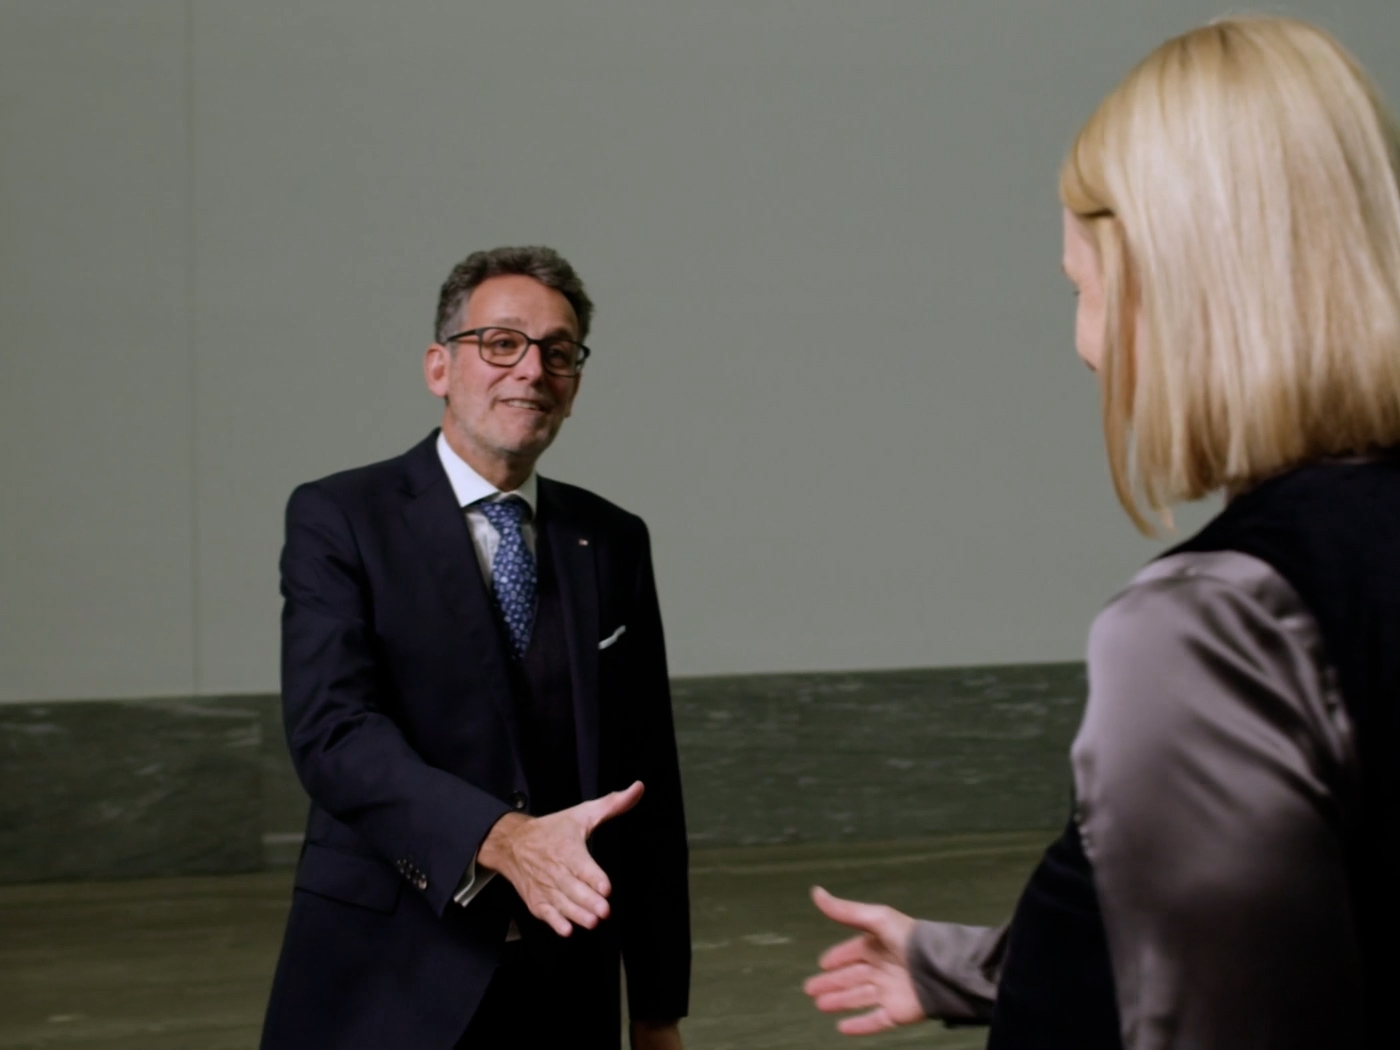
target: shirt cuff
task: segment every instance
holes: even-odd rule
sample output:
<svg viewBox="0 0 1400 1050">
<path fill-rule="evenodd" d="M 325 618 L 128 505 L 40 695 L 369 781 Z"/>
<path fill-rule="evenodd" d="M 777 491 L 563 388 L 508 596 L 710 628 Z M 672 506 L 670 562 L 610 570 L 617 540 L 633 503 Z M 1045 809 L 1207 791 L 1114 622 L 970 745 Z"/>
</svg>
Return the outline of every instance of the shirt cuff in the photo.
<svg viewBox="0 0 1400 1050">
<path fill-rule="evenodd" d="M 477 860 L 474 855 L 461 883 L 453 895 L 454 902 L 462 907 L 468 905 L 495 876 L 496 872 L 485 869 L 478 869 Z"/>
</svg>

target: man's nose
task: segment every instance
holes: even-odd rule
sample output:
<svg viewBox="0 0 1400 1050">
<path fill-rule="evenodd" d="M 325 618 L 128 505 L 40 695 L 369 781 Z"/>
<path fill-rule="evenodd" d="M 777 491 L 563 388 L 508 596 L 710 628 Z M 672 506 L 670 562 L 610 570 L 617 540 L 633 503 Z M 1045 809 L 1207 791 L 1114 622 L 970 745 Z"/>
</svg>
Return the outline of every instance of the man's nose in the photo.
<svg viewBox="0 0 1400 1050">
<path fill-rule="evenodd" d="M 546 374 L 543 365 L 543 349 L 537 344 L 533 343 L 528 346 L 524 354 L 514 367 L 513 371 L 519 376 L 533 380 L 538 379 Z"/>
</svg>

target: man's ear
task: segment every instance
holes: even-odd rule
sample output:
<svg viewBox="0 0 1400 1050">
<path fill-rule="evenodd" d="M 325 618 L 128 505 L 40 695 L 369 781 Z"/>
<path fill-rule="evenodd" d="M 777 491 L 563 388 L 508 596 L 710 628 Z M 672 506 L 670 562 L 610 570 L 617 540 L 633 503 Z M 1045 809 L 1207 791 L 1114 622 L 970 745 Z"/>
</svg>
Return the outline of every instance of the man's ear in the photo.
<svg viewBox="0 0 1400 1050">
<path fill-rule="evenodd" d="M 436 396 L 446 400 L 448 396 L 450 371 L 452 360 L 451 351 L 441 344 L 434 342 L 426 350 L 424 360 L 424 375 L 428 389 Z"/>
</svg>

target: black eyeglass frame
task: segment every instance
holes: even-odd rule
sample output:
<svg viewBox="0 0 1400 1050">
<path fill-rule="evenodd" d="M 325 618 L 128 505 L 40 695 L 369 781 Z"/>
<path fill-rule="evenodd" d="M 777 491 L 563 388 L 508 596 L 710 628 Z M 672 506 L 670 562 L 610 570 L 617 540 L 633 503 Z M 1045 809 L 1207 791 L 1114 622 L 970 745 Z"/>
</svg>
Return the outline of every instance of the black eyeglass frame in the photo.
<svg viewBox="0 0 1400 1050">
<path fill-rule="evenodd" d="M 478 345 L 478 354 L 484 362 L 495 367 L 506 368 L 515 367 L 528 353 L 531 346 L 539 346 L 541 366 L 548 374 L 569 378 L 578 377 L 591 354 L 591 349 L 577 340 L 548 336 L 543 340 L 533 339 L 525 333 L 518 330 L 498 325 L 490 325 L 460 332 L 443 339 L 442 343 L 446 344 L 474 338 Z M 521 337 L 524 341 L 523 349 L 514 360 L 508 362 L 492 361 L 485 356 L 483 333 L 494 331 L 507 332 Z M 580 356 L 575 369 L 569 372 L 559 372 L 550 368 L 545 353 L 545 342 L 570 342 L 579 348 Z"/>
</svg>

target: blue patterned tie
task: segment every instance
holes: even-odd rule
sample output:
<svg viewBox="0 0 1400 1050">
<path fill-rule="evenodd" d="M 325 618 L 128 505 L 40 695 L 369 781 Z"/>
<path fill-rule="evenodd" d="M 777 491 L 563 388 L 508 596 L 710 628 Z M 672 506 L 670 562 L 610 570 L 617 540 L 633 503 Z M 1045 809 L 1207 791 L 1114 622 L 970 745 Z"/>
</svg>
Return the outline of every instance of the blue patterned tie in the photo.
<svg viewBox="0 0 1400 1050">
<path fill-rule="evenodd" d="M 523 499 L 512 497 L 496 502 L 484 502 L 476 504 L 499 534 L 499 543 L 492 562 L 493 585 L 497 601 L 517 655 L 523 655 L 528 646 L 535 616 L 537 580 L 536 563 L 522 532 L 522 526 L 529 514 L 529 506 Z"/>
</svg>

